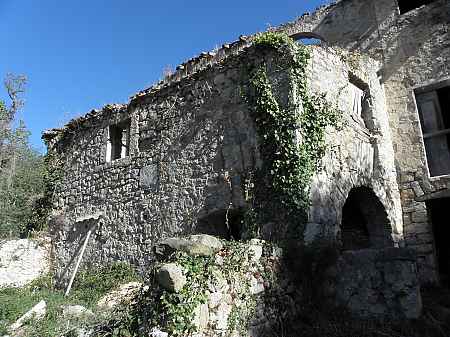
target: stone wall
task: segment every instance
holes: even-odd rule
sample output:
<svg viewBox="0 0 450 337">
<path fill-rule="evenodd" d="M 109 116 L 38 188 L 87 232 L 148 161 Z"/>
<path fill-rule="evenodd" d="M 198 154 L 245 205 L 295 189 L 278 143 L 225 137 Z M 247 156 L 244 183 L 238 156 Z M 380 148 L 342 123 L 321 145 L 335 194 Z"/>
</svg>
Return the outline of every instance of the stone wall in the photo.
<svg viewBox="0 0 450 337">
<path fill-rule="evenodd" d="M 243 202 L 238 172 L 245 168 L 258 166 L 259 156 L 253 122 L 249 116 L 238 86 L 243 66 L 259 60 L 250 52 L 220 66 L 135 99 L 127 106 L 108 106 L 79 121 L 74 121 L 49 141 L 63 162 L 63 177 L 55 192 L 54 214 L 51 226 L 54 236 L 56 267 L 64 279 L 69 271 L 89 229 L 95 227 L 95 231 L 84 257 L 85 264 L 102 264 L 118 260 L 127 261 L 141 268 L 150 264 L 152 260 L 151 249 L 155 242 L 164 236 L 197 231 L 198 219 L 217 211 L 227 210 L 230 203 L 237 206 Z M 110 125 L 131 118 L 130 139 L 130 156 L 106 163 L 107 130 Z M 226 229 L 223 218 L 222 223 L 208 229 L 224 236 Z"/>
<path fill-rule="evenodd" d="M 362 319 L 417 319 L 421 316 L 422 306 L 415 257 L 413 251 L 401 248 L 373 249 L 345 253 L 328 261 L 306 254 L 298 249 L 289 253 L 289 248 L 281 248 L 266 241 L 254 239 L 246 243 L 223 241 L 209 235 L 194 235 L 187 237 L 166 239 L 157 245 L 159 261 L 150 277 L 145 291 L 139 295 L 132 313 L 143 316 L 141 333 L 150 331 L 150 336 L 183 336 L 190 335 L 199 337 L 228 336 L 266 336 L 291 335 L 294 326 L 302 326 L 299 321 L 312 323 L 306 319 L 311 301 L 318 301 L 316 307 L 336 308 Z M 301 269 L 291 268 L 295 265 L 302 265 Z M 186 308 L 182 313 L 175 308 Z M 317 250 L 313 254 L 322 254 Z M 324 264 L 317 268 L 316 264 Z"/>
<path fill-rule="evenodd" d="M 287 105 L 292 94 L 289 73 L 278 66 L 279 59 L 273 52 L 249 47 L 217 64 L 149 89 L 135 96 L 128 105 L 110 105 L 71 122 L 63 129 L 50 132 L 45 136 L 50 148 L 62 162 L 62 181 L 57 185 L 51 226 L 56 259 L 56 270 L 63 279 L 67 278 L 88 232 L 93 231 L 82 265 L 103 264 L 113 261 L 128 261 L 143 270 L 155 259 L 150 250 L 159 239 L 169 236 L 197 232 L 214 234 L 228 239 L 231 235 L 227 220 L 232 211 L 246 206 L 243 188 L 246 173 L 262 165 L 255 126 L 243 94 L 243 89 L 248 83 L 248 68 L 265 63 L 275 96 L 282 108 Z M 348 62 L 351 55 L 344 51 L 311 46 L 311 60 L 307 70 L 309 89 L 314 94 L 326 93 L 328 100 L 342 112 L 342 130 L 327 130 L 328 149 L 323 161 L 323 169 L 314 177 L 311 192 L 310 221 L 304 233 L 308 244 L 319 238 L 339 239 L 342 208 L 351 189 L 362 186 L 370 187 L 383 206 L 389 228 L 385 238 L 388 246 L 401 243 L 402 233 L 398 192 L 395 179 L 392 148 L 385 110 L 383 90 L 376 76 L 377 62 L 362 56 L 355 56 L 357 61 Z M 108 127 L 130 120 L 129 156 L 107 162 Z M 367 110 L 363 117 L 353 111 L 354 99 L 350 79 L 370 92 Z M 266 239 L 282 238 L 284 231 L 283 223 L 268 227 L 263 234 Z"/>
<path fill-rule="evenodd" d="M 415 253 L 411 250 L 400 248 L 393 248 L 381 250 L 364 250 L 344 252 L 339 258 L 335 266 L 327 273 L 335 278 L 330 281 L 330 285 L 327 290 L 327 294 L 334 299 L 336 305 L 347 308 L 359 317 L 387 317 L 401 319 L 414 319 L 420 317 L 422 310 L 422 305 Z"/>
<path fill-rule="evenodd" d="M 424 200 L 450 195 L 448 176 L 430 178 L 415 98 L 414 89 L 450 78 L 449 58 L 450 54 L 450 3 L 445 0 L 437 0 L 401 15 L 396 1 L 386 0 L 343 0 L 320 9 L 314 13 L 305 15 L 294 21 L 279 28 L 289 34 L 302 36 L 301 32 L 311 32 L 323 38 L 328 44 L 366 53 L 381 62 L 379 73 L 385 92 L 394 147 L 397 173 L 401 191 L 404 221 L 405 243 L 419 253 L 419 269 L 423 283 L 437 281 L 436 265 L 432 227 Z"/>
<path fill-rule="evenodd" d="M 345 112 L 342 116 L 343 128 L 338 132 L 331 130 L 327 137 L 328 150 L 325 155 L 322 162 L 322 169 L 314 176 L 311 191 L 311 198 L 312 204 L 310 212 L 309 223 L 306 229 L 305 238 L 308 242 L 317 237 L 339 237 L 342 218 L 342 209 L 351 190 L 363 186 L 371 188 L 385 208 L 391 229 L 392 239 L 395 244 L 402 244 L 403 234 L 400 200 L 396 178 L 391 136 L 386 114 L 385 97 L 376 73 L 379 63 L 359 54 L 352 63 L 347 63 L 342 67 L 342 59 L 346 59 L 352 55 L 342 50 L 331 52 L 324 48 L 313 48 L 314 59 L 309 70 L 311 92 L 326 92 L 329 100 L 337 103 L 340 109 Z M 369 99 L 369 108 L 364 119 L 351 112 L 353 103 L 349 81 L 349 74 L 366 85 Z"/>
</svg>

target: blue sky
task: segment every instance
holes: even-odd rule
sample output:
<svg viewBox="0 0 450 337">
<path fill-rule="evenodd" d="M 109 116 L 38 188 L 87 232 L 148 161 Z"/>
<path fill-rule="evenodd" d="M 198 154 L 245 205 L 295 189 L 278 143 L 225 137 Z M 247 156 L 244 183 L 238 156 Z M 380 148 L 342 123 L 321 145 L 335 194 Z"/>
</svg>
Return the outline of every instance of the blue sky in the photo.
<svg viewBox="0 0 450 337">
<path fill-rule="evenodd" d="M 46 0 L 0 0 L 0 39 L 2 46 L 0 57 L 0 74 L 2 78 L 9 72 L 26 75 L 28 79 L 25 108 L 20 115 L 32 133 L 31 142 L 40 152 L 45 150 L 39 136 L 43 130 L 60 126 L 72 118 L 109 103 L 124 103 L 134 93 L 147 87 L 159 79 L 167 66 L 175 67 L 187 59 L 236 39 L 242 34 L 248 35 L 293 19 L 306 11 L 311 11 L 328 0 L 278 0 L 274 1 L 238 0 L 217 1 L 193 0 L 152 1 L 148 0 L 80 0 L 76 1 Z M 5 99 L 5 91 L 0 90 L 0 99 Z"/>
</svg>

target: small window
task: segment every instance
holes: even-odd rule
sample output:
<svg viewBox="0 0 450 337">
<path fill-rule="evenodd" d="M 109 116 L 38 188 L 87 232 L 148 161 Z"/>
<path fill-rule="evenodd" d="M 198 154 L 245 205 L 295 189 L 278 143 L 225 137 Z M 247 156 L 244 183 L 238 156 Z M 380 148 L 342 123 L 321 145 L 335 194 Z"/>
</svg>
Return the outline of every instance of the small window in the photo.
<svg viewBox="0 0 450 337">
<path fill-rule="evenodd" d="M 122 158 L 129 156 L 130 132 L 130 122 L 128 119 L 127 121 L 114 125 L 108 126 L 108 135 L 106 155 L 106 161 L 109 162 Z"/>
<path fill-rule="evenodd" d="M 371 117 L 370 104 L 369 100 L 370 98 L 368 85 L 351 74 L 349 74 L 349 80 L 350 90 L 352 97 L 352 114 L 353 118 L 363 126 L 369 128 Z"/>
<path fill-rule="evenodd" d="M 431 86 L 427 88 L 418 89 L 415 91 L 416 99 L 425 147 L 429 171 L 431 176 L 450 175 L 450 80 L 437 85 Z"/>
<path fill-rule="evenodd" d="M 400 14 L 403 14 L 420 7 L 424 5 L 427 5 L 436 0 L 398 0 L 399 10 L 400 10 Z"/>
</svg>

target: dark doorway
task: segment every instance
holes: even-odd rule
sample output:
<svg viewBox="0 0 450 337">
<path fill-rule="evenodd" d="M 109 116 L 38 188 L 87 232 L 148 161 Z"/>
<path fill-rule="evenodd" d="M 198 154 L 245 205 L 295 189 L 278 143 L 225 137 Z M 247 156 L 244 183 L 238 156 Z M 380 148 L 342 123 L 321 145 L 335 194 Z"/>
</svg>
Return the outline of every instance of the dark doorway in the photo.
<svg viewBox="0 0 450 337">
<path fill-rule="evenodd" d="M 369 233 L 367 229 L 367 222 L 360 210 L 358 203 L 357 204 L 353 198 L 346 202 L 343 209 L 342 228 L 342 241 L 344 250 L 354 250 L 368 248 L 370 247 Z"/>
<path fill-rule="evenodd" d="M 441 283 L 446 286 L 450 286 L 450 246 L 449 242 L 450 234 L 450 219 L 449 215 L 450 205 L 450 198 L 442 198 L 440 199 L 435 199 L 427 201 L 426 205 L 430 215 L 434 234 L 436 254 Z"/>
<path fill-rule="evenodd" d="M 231 209 L 227 210 L 219 210 L 209 214 L 205 216 L 198 220 L 196 231 L 202 233 L 217 236 L 228 240 L 232 239 L 235 240 L 239 240 L 242 238 L 243 230 L 242 226 L 243 216 L 243 211 L 240 209 Z"/>
<path fill-rule="evenodd" d="M 343 250 L 354 250 L 370 248 L 379 248 L 393 246 L 391 234 L 392 230 L 383 205 L 373 191 L 367 187 L 359 187 L 351 190 L 345 203 L 342 212 L 341 237 Z"/>
</svg>

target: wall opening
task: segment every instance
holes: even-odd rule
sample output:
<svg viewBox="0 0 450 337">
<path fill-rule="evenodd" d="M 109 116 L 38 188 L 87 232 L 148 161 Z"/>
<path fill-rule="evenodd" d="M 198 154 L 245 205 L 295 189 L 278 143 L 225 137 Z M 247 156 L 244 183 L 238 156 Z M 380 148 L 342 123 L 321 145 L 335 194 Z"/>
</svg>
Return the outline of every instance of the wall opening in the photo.
<svg viewBox="0 0 450 337">
<path fill-rule="evenodd" d="M 198 220 L 197 231 L 201 233 L 217 236 L 227 240 L 233 239 L 234 240 L 241 240 L 243 233 L 243 228 L 242 224 L 243 218 L 243 209 L 231 209 L 229 210 L 219 210 L 207 215 Z"/>
<path fill-rule="evenodd" d="M 108 127 L 108 135 L 106 155 L 106 161 L 109 162 L 122 158 L 129 156 L 130 136 L 130 120 L 125 121 Z"/>
<path fill-rule="evenodd" d="M 292 39 L 305 45 L 320 45 L 327 42 L 321 36 L 315 33 L 311 32 L 299 32 L 301 33 L 297 33 L 290 36 Z"/>
<path fill-rule="evenodd" d="M 428 168 L 431 176 L 437 176 L 450 174 L 450 80 L 433 85 L 415 90 L 416 101 L 421 125 L 427 159 Z"/>
<path fill-rule="evenodd" d="M 434 241 L 437 260 L 437 265 L 439 273 L 441 284 L 446 286 L 450 286 L 450 246 L 448 243 L 448 239 L 450 236 L 450 226 L 448 226 L 448 211 L 450 208 L 450 198 L 441 198 L 427 201 L 426 203 L 427 209 L 431 219 L 434 236 Z"/>
<path fill-rule="evenodd" d="M 392 231 L 385 208 L 373 191 L 367 187 L 358 187 L 351 190 L 345 203 L 342 211 L 341 236 L 342 246 L 343 250 L 356 250 L 370 248 L 380 248 L 393 246 L 393 241 L 391 235 Z"/>
<path fill-rule="evenodd" d="M 353 118 L 363 126 L 366 128 L 373 129 L 372 112 L 370 100 L 370 95 L 369 86 L 364 82 L 349 72 L 349 77 L 350 89 L 352 97 L 353 102 L 352 113 Z"/>
<path fill-rule="evenodd" d="M 431 3 L 436 0 L 398 0 L 399 10 L 400 10 L 400 14 L 403 14 L 420 7 L 424 5 L 427 5 Z"/>
</svg>

